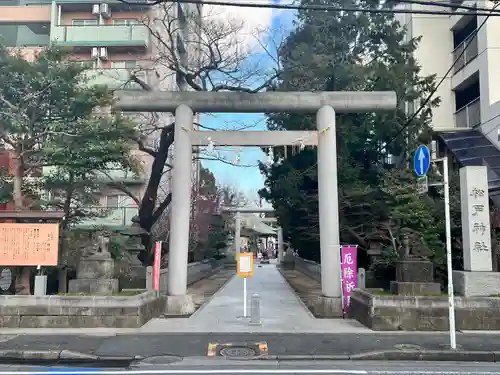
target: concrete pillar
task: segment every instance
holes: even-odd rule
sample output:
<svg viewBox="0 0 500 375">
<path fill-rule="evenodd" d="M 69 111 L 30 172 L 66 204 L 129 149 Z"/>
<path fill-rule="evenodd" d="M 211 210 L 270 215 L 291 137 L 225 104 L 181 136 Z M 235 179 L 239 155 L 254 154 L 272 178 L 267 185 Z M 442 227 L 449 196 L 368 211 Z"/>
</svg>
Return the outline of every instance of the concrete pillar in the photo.
<svg viewBox="0 0 500 375">
<path fill-rule="evenodd" d="M 48 293 L 46 293 L 47 289 L 47 275 L 36 275 L 35 277 L 34 290 L 34 295 L 37 296 L 44 296 Z"/>
<path fill-rule="evenodd" d="M 193 128 L 193 111 L 186 105 L 180 104 L 175 111 L 175 124 L 174 155 L 172 177 L 172 204 L 170 216 L 170 241 L 167 290 L 167 314 L 191 314 L 194 310 L 193 300 L 187 295 L 187 275 L 190 209 L 191 204 L 192 148 L 188 134 Z"/>
<path fill-rule="evenodd" d="M 342 316 L 340 253 L 338 198 L 336 135 L 335 112 L 331 106 L 322 106 L 317 113 L 318 145 L 317 155 L 318 159 L 318 190 L 320 233 L 321 271 L 321 279 L 322 297 L 319 302 L 318 310 L 319 314 L 325 317 Z"/>
<path fill-rule="evenodd" d="M 358 288 L 361 289 L 366 289 L 366 270 L 363 268 L 358 268 L 357 272 L 357 276 Z"/>
<path fill-rule="evenodd" d="M 146 266 L 146 288 L 148 291 L 152 291 L 153 289 L 153 268 L 152 266 L 148 266 L 147 268 Z"/>
<path fill-rule="evenodd" d="M 235 254 L 239 253 L 240 252 L 241 242 L 241 215 L 239 211 L 238 210 L 235 214 L 235 233 L 234 237 L 235 245 Z"/>
<path fill-rule="evenodd" d="M 453 271 L 453 285 L 457 294 L 467 297 L 475 297 L 497 295 L 500 288 L 500 272 L 493 272 L 492 263 L 492 250 L 490 224 L 490 215 L 488 181 L 488 172 L 486 166 L 468 166 L 460 169 L 460 180 L 463 250 L 463 271 Z"/>
<path fill-rule="evenodd" d="M 281 263 L 283 262 L 284 256 L 284 250 L 283 235 L 283 231 L 281 227 L 279 227 L 277 232 L 278 250 L 278 262 Z"/>
</svg>

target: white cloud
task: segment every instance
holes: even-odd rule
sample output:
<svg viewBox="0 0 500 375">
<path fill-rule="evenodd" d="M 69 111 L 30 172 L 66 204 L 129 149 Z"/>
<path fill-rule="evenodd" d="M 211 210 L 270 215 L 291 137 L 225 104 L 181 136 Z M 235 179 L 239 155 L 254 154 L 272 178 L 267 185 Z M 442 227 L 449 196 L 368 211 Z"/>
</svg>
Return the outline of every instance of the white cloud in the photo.
<svg viewBox="0 0 500 375">
<path fill-rule="evenodd" d="M 271 25 L 273 21 L 273 17 L 277 12 L 271 8 L 253 8 L 230 6 L 204 5 L 204 13 L 220 21 L 226 22 L 230 21 L 243 24 L 236 37 L 241 46 L 246 46 L 250 51 L 259 44 L 257 38 L 262 31 L 268 29 Z M 229 0 L 235 2 L 242 3 L 246 2 L 254 4 L 272 4 L 273 0 Z"/>
</svg>

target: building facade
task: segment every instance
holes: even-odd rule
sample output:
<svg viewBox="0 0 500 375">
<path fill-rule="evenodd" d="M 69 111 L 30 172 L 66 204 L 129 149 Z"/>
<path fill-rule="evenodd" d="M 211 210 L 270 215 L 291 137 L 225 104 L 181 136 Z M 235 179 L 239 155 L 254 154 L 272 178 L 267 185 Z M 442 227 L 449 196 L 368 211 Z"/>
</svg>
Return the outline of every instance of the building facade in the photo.
<svg viewBox="0 0 500 375">
<path fill-rule="evenodd" d="M 484 165 L 488 167 L 488 173 L 490 196 L 497 207 L 500 207 L 500 166 L 500 81 L 500 18 L 476 15 L 477 11 L 472 9 L 448 8 L 408 4 L 404 7 L 416 10 L 448 10 L 456 14 L 448 15 L 404 14 L 398 15 L 399 20 L 409 31 L 408 37 L 422 37 L 415 55 L 422 68 L 422 75 L 436 74 L 437 83 L 445 77 L 435 94 L 441 98 L 441 105 L 433 111 L 432 126 L 438 133 L 442 149 L 453 155 L 458 167 L 472 165 Z M 469 1 L 451 0 L 453 6 L 481 7 L 489 10 L 479 12 L 488 14 L 495 5 L 495 1 Z"/>
<path fill-rule="evenodd" d="M 170 6 L 141 4 L 128 5 L 116 0 L 99 1 L 91 0 L 0 0 L 0 33 L 3 43 L 8 47 L 20 49 L 26 58 L 30 59 L 42 48 L 50 43 L 70 49 L 74 60 L 91 63 L 93 68 L 88 74 L 88 84 L 105 84 L 111 89 L 141 90 L 142 86 L 130 80 L 131 72 L 154 90 L 186 90 L 185 81 L 166 67 L 167 64 L 158 63 L 158 57 L 172 50 L 162 48 L 157 36 L 169 39 L 171 35 L 161 26 L 166 24 L 165 20 L 176 20 L 175 51 L 186 64 L 194 59 L 188 59 L 188 53 L 197 48 L 187 44 L 197 40 L 190 35 L 192 28 L 188 23 L 193 15 L 201 17 L 202 7 L 198 5 L 174 4 Z M 81 227 L 102 226 L 119 229 L 129 225 L 133 216 L 137 215 L 138 209 L 136 203 L 128 196 L 118 190 L 110 188 L 101 192 L 100 206 L 95 209 L 106 208 L 107 216 L 80 223 Z M 140 176 L 133 176 L 120 170 L 114 170 L 111 174 L 113 180 L 123 183 L 137 196 L 141 197 L 150 174 L 153 158 L 137 150 L 134 155 L 142 161 L 143 171 Z M 153 128 L 160 128 L 173 120 L 171 114 L 138 114 L 137 123 L 151 123 Z M 170 174 L 166 172 L 163 177 L 159 192 L 159 201 L 169 193 Z M 149 147 L 157 147 L 160 130 L 148 131 L 146 142 Z M 199 164 L 195 162 L 194 177 L 198 175 Z M 136 0 L 132 3 L 142 3 Z"/>
</svg>

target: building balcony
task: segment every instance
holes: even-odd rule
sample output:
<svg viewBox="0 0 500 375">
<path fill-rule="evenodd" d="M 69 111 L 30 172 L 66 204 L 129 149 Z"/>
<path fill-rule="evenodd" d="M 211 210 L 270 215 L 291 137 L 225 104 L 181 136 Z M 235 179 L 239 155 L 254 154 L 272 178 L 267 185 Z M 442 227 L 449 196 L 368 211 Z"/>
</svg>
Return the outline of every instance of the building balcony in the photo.
<svg viewBox="0 0 500 375">
<path fill-rule="evenodd" d="M 96 217 L 87 219 L 75 224 L 75 228 L 82 229 L 92 229 L 98 227 L 104 227 L 108 229 L 121 230 L 131 225 L 133 217 L 138 215 L 138 207 L 120 207 L 110 208 L 99 206 L 94 207 L 89 207 L 88 210 L 96 215 Z"/>
<path fill-rule="evenodd" d="M 149 31 L 146 26 L 142 25 L 119 26 L 111 25 L 101 25 L 99 26 L 56 26 L 51 28 L 51 41 L 61 46 L 76 47 L 129 47 L 148 48 L 150 41 Z"/>
<path fill-rule="evenodd" d="M 457 128 L 472 128 L 480 124 L 481 122 L 480 97 L 474 100 L 466 105 L 455 112 L 455 124 Z"/>
<path fill-rule="evenodd" d="M 124 89 L 129 90 L 142 90 L 141 86 L 135 82 L 130 81 L 130 76 L 133 71 L 128 69 L 113 68 L 109 69 L 95 69 L 89 70 L 84 73 L 87 80 L 87 84 L 91 86 L 98 85 L 106 85 L 109 89 L 114 90 Z M 134 74 L 146 83 L 148 83 L 148 76 L 146 72 L 139 72 Z"/>
<path fill-rule="evenodd" d="M 126 184 L 141 184 L 147 181 L 146 177 L 142 176 L 138 176 L 138 175 L 131 172 L 118 169 L 112 169 L 114 170 L 109 170 L 105 173 L 97 172 L 97 178 L 103 181 L 109 181 L 109 180 Z"/>
<path fill-rule="evenodd" d="M 100 172 L 96 172 L 98 180 L 104 182 L 110 181 L 133 185 L 134 184 L 141 184 L 147 181 L 146 177 L 137 175 L 131 172 L 118 169 L 111 169 L 106 171 L 106 173 Z M 56 171 L 56 167 L 49 166 L 47 167 L 43 167 L 42 176 L 49 176 Z"/>
<path fill-rule="evenodd" d="M 478 44 L 477 33 L 474 32 L 461 43 L 455 49 L 452 53 L 453 57 L 453 61 L 457 61 L 454 66 L 454 73 L 458 72 L 471 62 L 471 61 L 477 57 L 478 53 Z"/>
</svg>

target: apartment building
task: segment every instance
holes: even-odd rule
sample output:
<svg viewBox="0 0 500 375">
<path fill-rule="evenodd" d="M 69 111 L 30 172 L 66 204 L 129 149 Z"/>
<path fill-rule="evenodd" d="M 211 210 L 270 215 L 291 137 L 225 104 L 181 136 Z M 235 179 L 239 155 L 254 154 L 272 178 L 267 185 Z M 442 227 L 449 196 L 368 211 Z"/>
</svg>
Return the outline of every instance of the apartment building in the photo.
<svg viewBox="0 0 500 375">
<path fill-rule="evenodd" d="M 399 16 L 400 22 L 408 28 L 409 37 L 423 37 L 416 52 L 416 57 L 421 66 L 423 75 L 436 74 L 438 82 L 446 76 L 436 93 L 441 99 L 441 105 L 433 111 L 432 127 L 438 132 L 440 142 L 443 148 L 454 156 L 459 166 L 484 165 L 488 167 L 490 195 L 496 206 L 500 208 L 500 196 L 496 196 L 500 189 L 500 18 L 474 14 L 476 10 L 466 10 L 455 7 L 461 5 L 491 9 L 496 2 L 490 0 L 472 1 L 451 0 L 453 8 L 438 8 L 408 4 L 405 8 L 433 10 L 450 10 L 454 15 L 438 15 L 407 14 Z M 453 70 L 446 74 L 456 60 Z M 459 12 L 469 14 L 455 14 Z"/>
<path fill-rule="evenodd" d="M 154 20 L 163 18 L 166 8 L 160 5 L 149 5 L 147 0 L 134 0 L 132 5 L 115 0 L 98 1 L 94 0 L 0 0 L 0 33 L 2 40 L 7 46 L 20 48 L 28 60 L 44 46 L 51 43 L 70 49 L 74 60 L 92 62 L 93 70 L 88 72 L 89 84 L 106 84 L 111 89 L 143 89 L 137 83 L 129 82 L 130 73 L 133 72 L 155 90 L 185 90 L 185 84 L 180 78 L 160 64 L 153 63 L 159 53 L 157 40 L 150 34 L 150 28 L 162 36 L 161 22 L 145 23 L 146 19 Z M 129 225 L 133 216 L 137 214 L 138 208 L 132 199 L 118 190 L 108 189 L 101 192 L 100 205 L 97 209 L 107 208 L 108 216 L 81 223 L 81 227 L 103 226 L 119 229 Z M 188 22 L 187 12 L 196 12 L 201 17 L 202 8 L 198 5 L 179 4 L 168 7 L 169 17 L 177 20 L 179 33 L 176 37 L 176 48 L 181 58 L 188 62 L 187 53 L 194 48 L 187 45 L 190 29 Z M 114 170 L 111 174 L 113 180 L 123 182 L 136 196 L 142 196 L 151 169 L 152 159 L 149 155 L 137 151 L 137 156 L 142 161 L 144 172 L 141 176 L 133 176 L 120 170 Z M 160 199 L 169 193 L 169 174 L 165 172 L 159 192 Z M 159 130 L 148 135 L 147 143 L 152 147 L 157 147 Z M 171 122 L 172 118 L 169 114 L 160 115 L 154 119 L 160 126 Z M 199 168 L 196 162 L 195 177 Z M 151 114 L 144 114 L 150 120 Z M 190 37 L 190 44 L 195 39 Z"/>
</svg>

